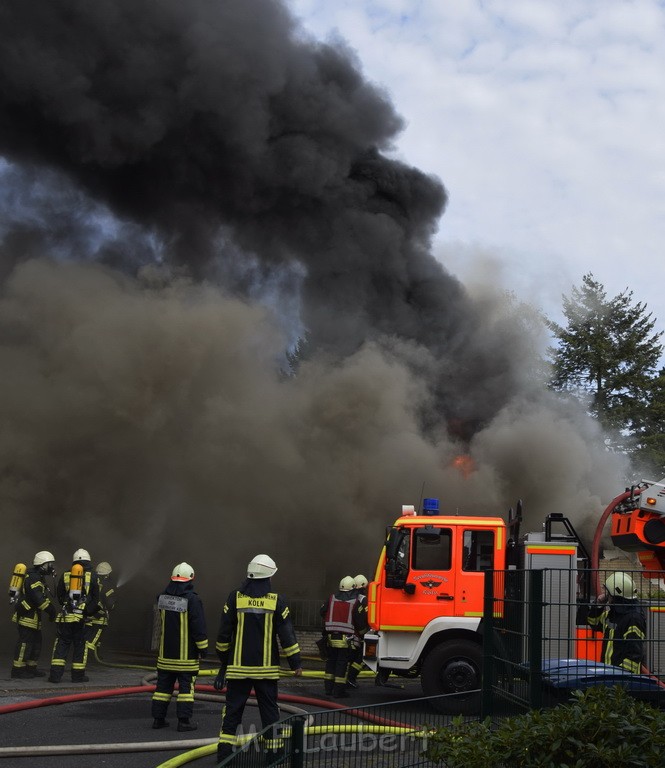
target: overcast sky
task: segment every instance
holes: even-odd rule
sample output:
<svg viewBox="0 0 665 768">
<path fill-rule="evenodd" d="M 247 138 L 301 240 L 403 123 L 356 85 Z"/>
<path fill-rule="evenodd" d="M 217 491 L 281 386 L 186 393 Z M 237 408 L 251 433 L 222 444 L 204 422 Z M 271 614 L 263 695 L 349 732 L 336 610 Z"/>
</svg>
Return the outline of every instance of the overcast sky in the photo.
<svg viewBox="0 0 665 768">
<path fill-rule="evenodd" d="M 613 297 L 628 286 L 656 317 L 658 330 L 665 330 L 665 290 L 662 265 L 665 236 L 665 3 L 652 0 L 349 0 L 288 0 L 293 12 L 316 38 L 340 35 L 357 54 L 365 75 L 385 88 L 407 124 L 395 149 L 395 156 L 441 178 L 451 197 L 436 240 L 436 255 L 467 283 L 479 270 L 553 315 L 560 311 L 561 297 L 590 270 Z"/>
</svg>

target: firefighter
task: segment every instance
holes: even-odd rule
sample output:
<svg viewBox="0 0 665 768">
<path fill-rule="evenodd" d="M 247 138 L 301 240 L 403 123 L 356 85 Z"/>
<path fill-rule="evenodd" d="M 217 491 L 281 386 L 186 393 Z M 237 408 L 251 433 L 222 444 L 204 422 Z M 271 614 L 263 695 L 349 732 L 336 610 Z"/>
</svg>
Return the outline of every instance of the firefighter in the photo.
<svg viewBox="0 0 665 768">
<path fill-rule="evenodd" d="M 627 573 L 615 572 L 606 579 L 602 595 L 589 608 L 586 622 L 595 629 L 602 630 L 604 636 L 601 655 L 601 661 L 607 664 L 619 667 L 639 675 L 644 658 L 644 643 L 646 636 L 646 618 L 644 610 L 637 601 L 637 592 L 632 579 Z"/>
<path fill-rule="evenodd" d="M 280 720 L 277 702 L 279 670 L 279 655 L 278 640 L 291 668 L 296 676 L 302 675 L 300 650 L 290 618 L 288 605 L 284 597 L 272 591 L 271 578 L 278 570 L 274 560 L 266 554 L 258 554 L 247 565 L 247 577 L 238 589 L 231 592 L 223 609 L 216 647 L 221 666 L 214 685 L 217 690 L 223 689 L 225 677 L 227 681 L 226 699 L 216 758 L 220 762 L 230 755 L 236 742 L 236 735 L 250 691 L 254 687 L 263 729 Z M 268 731 L 265 746 L 268 759 L 276 759 L 283 752 L 283 742 L 274 731 Z"/>
<path fill-rule="evenodd" d="M 355 589 L 354 577 L 346 576 L 340 580 L 338 591 L 330 596 L 328 600 L 321 608 L 328 644 L 328 657 L 326 661 L 324 677 L 324 689 L 326 694 L 338 698 L 348 697 L 347 684 L 347 671 L 354 643 L 353 639 L 357 636 L 354 616 L 357 612 L 358 598 Z"/>
<path fill-rule="evenodd" d="M 85 640 L 88 652 L 94 652 L 101 644 L 101 637 L 104 630 L 108 625 L 110 612 L 115 606 L 115 587 L 110 578 L 112 571 L 112 566 L 107 562 L 100 562 L 93 571 L 98 582 L 99 599 L 97 609 L 93 615 L 86 617 Z"/>
<path fill-rule="evenodd" d="M 199 670 L 199 658 L 205 657 L 208 647 L 207 631 L 203 606 L 198 594 L 194 590 L 193 580 L 195 575 L 193 568 L 186 561 L 174 566 L 169 584 L 158 598 L 161 623 L 161 633 L 157 666 L 157 684 L 152 699 L 153 729 L 167 728 L 166 713 L 177 681 L 178 691 L 176 702 L 177 730 L 181 732 L 195 731 L 198 726 L 190 720 L 193 712 L 195 680 Z"/>
<path fill-rule="evenodd" d="M 49 682 L 57 683 L 61 681 L 70 648 L 72 648 L 72 661 L 71 678 L 72 682 L 86 682 L 90 679 L 85 674 L 87 659 L 87 649 L 85 639 L 85 619 L 97 610 L 98 600 L 98 582 L 93 576 L 90 553 L 81 547 L 74 552 L 72 565 L 70 570 L 62 574 L 57 584 L 56 595 L 61 608 L 56 618 L 57 633 L 52 655 Z"/>
<path fill-rule="evenodd" d="M 18 636 L 11 672 L 11 678 L 26 678 L 43 677 L 46 673 L 36 668 L 42 645 L 41 614 L 45 610 L 51 622 L 56 618 L 57 610 L 53 598 L 46 583 L 46 575 L 55 575 L 54 565 L 56 560 L 50 551 L 40 551 L 35 554 L 32 567 L 27 570 L 23 579 L 21 591 L 12 620 L 17 624 Z"/>
<path fill-rule="evenodd" d="M 350 687 L 356 689 L 358 676 L 363 666 L 363 639 L 364 635 L 369 628 L 367 620 L 367 601 L 366 597 L 368 582 L 367 578 L 361 574 L 354 576 L 355 593 L 357 597 L 357 601 L 354 610 L 353 622 L 355 631 L 351 642 L 351 646 L 349 664 L 347 676 L 347 682 Z"/>
</svg>

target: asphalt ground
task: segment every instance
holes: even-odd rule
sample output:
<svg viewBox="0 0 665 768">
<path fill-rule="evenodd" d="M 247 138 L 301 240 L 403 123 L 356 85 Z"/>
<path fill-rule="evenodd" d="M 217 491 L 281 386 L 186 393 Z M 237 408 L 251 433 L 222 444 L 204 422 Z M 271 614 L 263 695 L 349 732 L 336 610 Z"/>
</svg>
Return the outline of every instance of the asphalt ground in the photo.
<svg viewBox="0 0 665 768">
<path fill-rule="evenodd" d="M 91 745 L 129 743 L 146 745 L 139 751 L 98 754 L 20 755 L 0 755 L 0 768 L 78 768 L 100 766 L 111 768 L 155 768 L 169 759 L 200 745 L 201 740 L 216 740 L 220 729 L 222 704 L 217 701 L 195 700 L 193 720 L 198 724 L 197 732 L 177 733 L 174 701 L 169 708 L 170 728 L 153 730 L 150 709 L 150 692 L 136 694 L 51 705 L 0 714 L 0 748 L 22 748 L 58 745 Z M 154 657 L 111 653 L 100 662 L 91 658 L 86 672 L 90 682 L 76 684 L 69 682 L 68 667 L 60 684 L 48 683 L 44 677 L 26 680 L 10 678 L 11 655 L 0 656 L 0 707 L 16 703 L 76 694 L 140 686 L 154 664 Z M 389 704 L 422 696 L 418 681 L 404 681 L 403 687 L 387 688 L 375 686 L 372 679 L 361 678 L 358 689 L 348 699 L 338 700 L 324 696 L 322 679 L 302 678 L 281 678 L 280 692 L 326 700 L 351 707 L 366 704 Z M 261 730 L 257 707 L 247 706 L 243 720 L 243 728 Z M 427 718 L 427 705 L 414 701 L 413 705 L 398 705 L 396 711 L 411 711 L 410 716 Z M 213 755 L 187 763 L 195 767 L 216 765 Z M 312 659 L 305 662 L 305 669 L 322 669 L 321 662 Z M 173 742 L 173 749 L 154 749 L 151 745 L 157 742 Z M 200 675 L 196 684 L 212 684 L 214 676 Z M 203 663 L 202 669 L 215 669 L 215 663 Z M 312 712 L 323 707 L 298 705 Z"/>
</svg>

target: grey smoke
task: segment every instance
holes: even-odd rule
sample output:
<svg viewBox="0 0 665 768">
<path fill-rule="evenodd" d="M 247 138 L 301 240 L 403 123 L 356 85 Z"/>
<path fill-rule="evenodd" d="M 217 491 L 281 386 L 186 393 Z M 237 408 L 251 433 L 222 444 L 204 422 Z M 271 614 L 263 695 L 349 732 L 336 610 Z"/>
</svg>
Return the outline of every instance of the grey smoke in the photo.
<svg viewBox="0 0 665 768">
<path fill-rule="evenodd" d="M 356 58 L 342 43 L 323 44 L 307 39 L 282 4 L 271 0 L 97 0 L 37 0 L 0 6 L 0 152 L 3 156 L 0 220 L 0 418 L 0 500 L 13 534 L 1 553 L 4 564 L 45 547 L 55 549 L 62 567 L 78 545 L 130 569 L 139 557 L 157 588 L 177 561 L 190 559 L 211 591 L 229 589 L 252 554 L 268 549 L 282 566 L 281 574 L 302 594 L 317 592 L 349 571 L 371 571 L 385 526 L 405 503 L 418 503 L 421 490 L 441 497 L 443 509 L 498 514 L 522 495 L 538 521 L 546 510 L 591 517 L 623 485 L 621 462 L 606 453 L 593 424 L 545 394 L 535 372 L 532 331 L 498 292 L 473 296 L 434 259 L 429 245 L 448 196 L 439 180 L 386 156 L 403 123 L 384 92 L 364 79 Z M 310 351 L 292 377 L 285 369 L 285 353 L 306 331 Z M 449 466 L 456 453 L 470 451 L 479 468 L 467 481 Z"/>
</svg>

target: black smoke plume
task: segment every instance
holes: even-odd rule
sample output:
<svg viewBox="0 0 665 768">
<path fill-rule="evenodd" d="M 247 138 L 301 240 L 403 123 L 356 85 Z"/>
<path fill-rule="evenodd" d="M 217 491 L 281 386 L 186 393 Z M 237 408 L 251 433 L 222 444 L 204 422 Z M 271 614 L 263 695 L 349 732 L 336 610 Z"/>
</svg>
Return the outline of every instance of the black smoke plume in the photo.
<svg viewBox="0 0 665 768">
<path fill-rule="evenodd" d="M 364 78 L 354 54 L 340 43 L 323 44 L 308 38 L 282 3 L 271 0 L 33 0 L 0 6 L 0 233 L 1 495 L 13 532 L 2 561 L 28 558 L 34 549 L 53 548 L 62 567 L 78 545 L 126 570 L 146 571 L 158 587 L 177 561 L 189 559 L 214 590 L 231 588 L 249 557 L 263 550 L 275 555 L 297 593 L 316 592 L 351 571 L 371 570 L 385 526 L 404 503 L 418 503 L 421 492 L 442 496 L 444 509 L 501 513 L 515 495 L 526 496 L 540 514 L 557 509 L 592 512 L 623 483 L 591 426 L 545 396 L 533 372 L 532 340 L 516 312 L 506 311 L 499 295 L 474 297 L 432 256 L 431 241 L 448 196 L 440 181 L 389 157 L 402 123 L 385 93 Z M 472 452 L 479 468 L 467 481 L 448 465 L 458 452 Z M 298 338 L 306 339 L 295 377 L 287 370 L 285 355 Z"/>
</svg>

